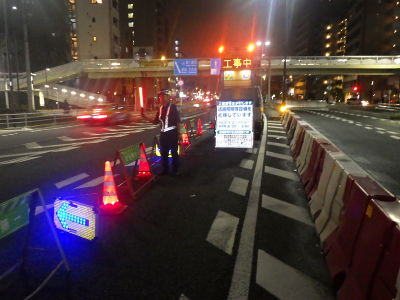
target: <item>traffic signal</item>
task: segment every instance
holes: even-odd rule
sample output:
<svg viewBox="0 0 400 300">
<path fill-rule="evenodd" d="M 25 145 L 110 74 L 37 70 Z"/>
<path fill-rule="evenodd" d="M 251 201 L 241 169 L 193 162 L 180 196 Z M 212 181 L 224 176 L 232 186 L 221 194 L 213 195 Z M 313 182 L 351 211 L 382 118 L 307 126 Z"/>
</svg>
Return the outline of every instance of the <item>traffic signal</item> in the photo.
<svg viewBox="0 0 400 300">
<path fill-rule="evenodd" d="M 359 87 L 358 86 L 354 86 L 353 89 L 354 92 L 358 92 L 359 91 Z"/>
</svg>

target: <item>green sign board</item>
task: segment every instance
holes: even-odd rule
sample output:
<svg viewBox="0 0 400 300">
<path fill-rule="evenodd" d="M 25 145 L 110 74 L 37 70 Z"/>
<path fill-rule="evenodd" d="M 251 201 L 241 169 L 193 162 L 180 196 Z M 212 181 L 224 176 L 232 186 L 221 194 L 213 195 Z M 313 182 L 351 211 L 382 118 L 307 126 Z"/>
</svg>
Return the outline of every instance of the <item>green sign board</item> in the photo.
<svg viewBox="0 0 400 300">
<path fill-rule="evenodd" d="M 6 201 L 0 204 L 0 239 L 8 235 L 29 223 L 29 200 L 30 192 L 16 197 L 12 199 Z"/>
<path fill-rule="evenodd" d="M 140 157 L 140 145 L 138 144 L 120 150 L 120 156 L 122 160 L 124 165 L 126 165 L 139 159 Z"/>
</svg>

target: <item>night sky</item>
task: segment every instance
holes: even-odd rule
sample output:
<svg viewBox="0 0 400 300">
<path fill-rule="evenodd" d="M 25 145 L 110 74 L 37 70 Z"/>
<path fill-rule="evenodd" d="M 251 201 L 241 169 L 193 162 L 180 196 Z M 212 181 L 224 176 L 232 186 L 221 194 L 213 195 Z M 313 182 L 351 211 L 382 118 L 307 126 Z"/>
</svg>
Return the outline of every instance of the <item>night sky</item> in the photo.
<svg viewBox="0 0 400 300">
<path fill-rule="evenodd" d="M 185 57 L 202 58 L 207 58 L 219 56 L 218 49 L 221 44 L 228 48 L 245 47 L 251 42 L 255 42 L 258 40 L 271 40 L 271 55 L 276 55 L 283 56 L 283 36 L 284 28 L 282 20 L 284 5 L 284 0 L 168 0 L 167 2 L 170 25 L 169 23 L 171 39 L 179 38 L 181 42 L 181 50 Z"/>
</svg>

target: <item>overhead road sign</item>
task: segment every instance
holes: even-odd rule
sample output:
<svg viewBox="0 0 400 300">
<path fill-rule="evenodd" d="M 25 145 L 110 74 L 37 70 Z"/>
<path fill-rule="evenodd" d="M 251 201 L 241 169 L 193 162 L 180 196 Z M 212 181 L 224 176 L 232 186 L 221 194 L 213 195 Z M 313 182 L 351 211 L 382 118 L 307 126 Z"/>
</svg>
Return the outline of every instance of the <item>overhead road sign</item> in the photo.
<svg viewBox="0 0 400 300">
<path fill-rule="evenodd" d="M 198 75 L 198 68 L 197 59 L 174 59 L 174 75 Z"/>
<path fill-rule="evenodd" d="M 54 203 L 54 222 L 57 228 L 59 229 L 89 240 L 95 239 L 98 235 L 97 233 L 98 215 L 95 211 L 94 207 L 67 199 L 57 198 Z"/>
<path fill-rule="evenodd" d="M 213 75 L 220 75 L 221 65 L 221 59 L 219 58 L 212 58 L 210 61 L 210 74 Z"/>
</svg>

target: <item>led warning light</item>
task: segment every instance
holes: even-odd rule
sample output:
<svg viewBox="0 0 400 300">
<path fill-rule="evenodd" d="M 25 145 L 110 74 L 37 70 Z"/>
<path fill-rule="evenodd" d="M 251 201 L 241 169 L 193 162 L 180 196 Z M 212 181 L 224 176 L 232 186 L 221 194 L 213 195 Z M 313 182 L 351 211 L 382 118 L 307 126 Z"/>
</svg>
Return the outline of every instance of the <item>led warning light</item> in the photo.
<svg viewBox="0 0 400 300">
<path fill-rule="evenodd" d="M 144 107 L 143 98 L 143 88 L 141 87 L 139 87 L 139 93 L 140 105 L 142 109 Z"/>
<path fill-rule="evenodd" d="M 358 90 L 358 86 L 354 86 L 353 89 L 353 91 L 357 92 Z"/>
</svg>

